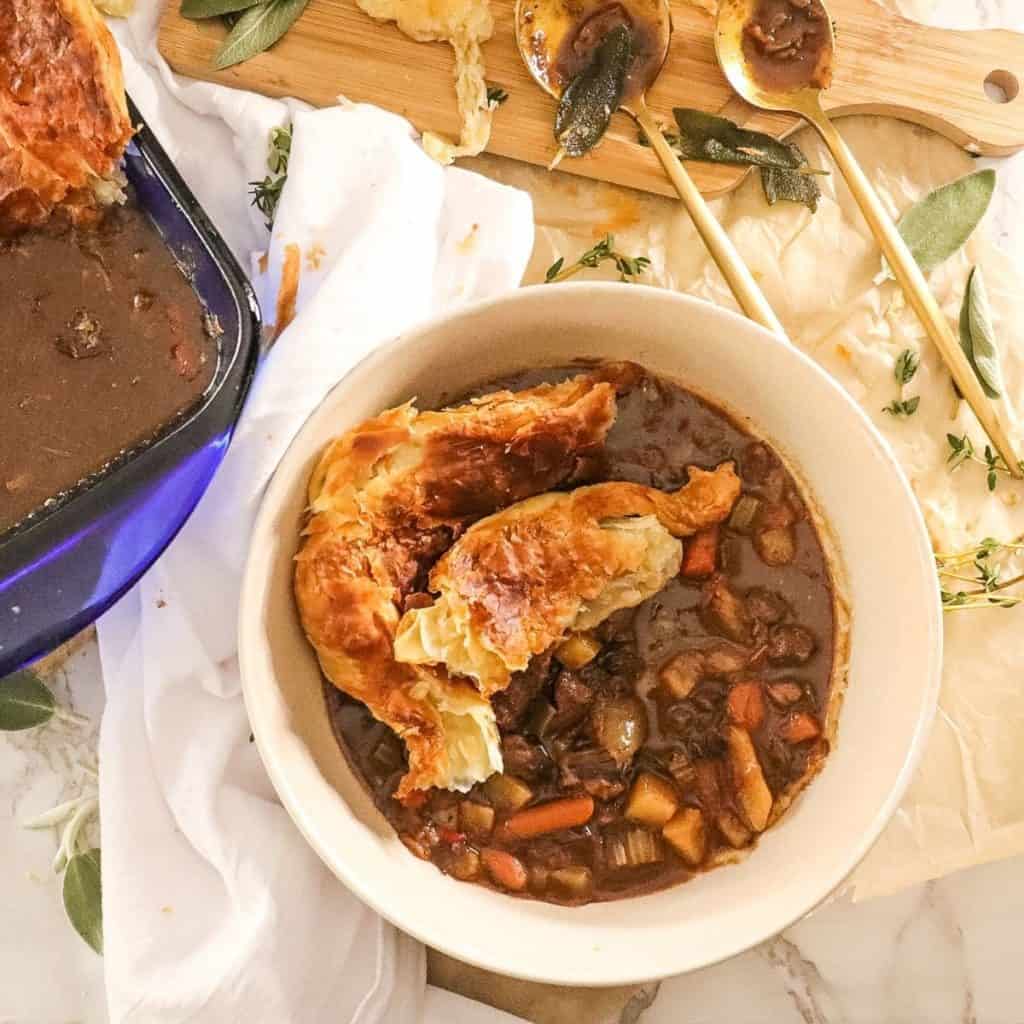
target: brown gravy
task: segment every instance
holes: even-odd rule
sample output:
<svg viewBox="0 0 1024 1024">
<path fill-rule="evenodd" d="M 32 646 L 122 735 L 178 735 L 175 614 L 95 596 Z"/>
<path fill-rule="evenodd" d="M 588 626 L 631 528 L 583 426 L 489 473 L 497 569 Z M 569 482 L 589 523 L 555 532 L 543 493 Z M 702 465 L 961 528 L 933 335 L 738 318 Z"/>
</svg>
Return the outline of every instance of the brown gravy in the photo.
<svg viewBox="0 0 1024 1024">
<path fill-rule="evenodd" d="M 0 337 L 0 510 L 0 533 L 136 444 L 149 439 L 201 396 L 211 382 L 217 366 L 217 343 L 205 322 L 203 310 L 186 277 L 142 210 L 131 204 L 111 209 L 96 229 L 75 229 L 60 221 L 0 242 L 0 271 L 4 282 L 0 300 L 6 326 Z"/>
<path fill-rule="evenodd" d="M 612 3 L 594 10 L 581 20 L 565 38 L 551 68 L 551 80 L 557 91 L 562 92 L 593 60 L 594 52 L 611 30 L 621 25 L 627 25 L 632 33 L 633 58 L 626 76 L 622 97 L 623 103 L 633 100 L 643 93 L 657 74 L 665 58 L 667 42 L 659 17 L 660 11 L 656 0 L 632 0 L 629 11 L 622 3 Z"/>
<path fill-rule="evenodd" d="M 828 17 L 819 0 L 760 0 L 753 17 L 744 28 L 743 51 L 757 81 L 762 87 L 771 91 L 789 92 L 806 87 L 827 88 L 831 80 L 831 54 L 829 50 L 829 34 Z"/>
<path fill-rule="evenodd" d="M 684 484 L 689 464 L 708 469 L 735 459 L 746 501 L 759 509 L 749 524 L 732 518 L 717 537 L 714 572 L 688 579 L 683 573 L 637 608 L 617 612 L 597 629 L 601 653 L 582 668 L 566 669 L 548 655 L 537 656 L 493 701 L 503 744 L 505 772 L 463 795 L 434 789 L 421 807 L 403 807 L 391 796 L 406 767 L 403 744 L 361 704 L 325 681 L 324 692 L 332 726 L 346 757 L 409 849 L 455 877 L 505 889 L 487 862 L 522 872 L 515 894 L 570 904 L 632 896 L 682 882 L 756 842 L 756 834 L 742 822 L 731 780 L 725 744 L 738 687 L 758 688 L 761 718 L 748 732 L 779 814 L 829 752 L 822 726 L 829 700 L 835 654 L 833 580 L 817 530 L 790 474 L 769 446 L 753 438 L 723 412 L 683 388 L 645 372 L 619 400 L 617 416 L 590 482 L 621 479 L 669 491 Z M 647 774 L 674 792 L 681 811 L 696 809 L 707 823 L 706 850 L 698 863 L 687 862 L 657 829 L 638 828 L 627 817 L 626 804 L 639 776 Z M 522 841 L 501 835 L 509 813 L 493 780 L 509 780 L 503 787 L 527 793 L 525 808 L 571 799 L 594 800 L 593 816 L 583 825 Z M 601 755 L 600 716 L 629 710 L 643 722 L 644 741 L 626 766 L 617 766 Z M 667 696 L 658 682 L 667 665 L 697 652 L 707 660 L 690 694 Z M 480 387 L 474 396 L 505 386 L 514 390 L 564 378 L 574 371 L 530 371 Z M 732 596 L 741 623 L 715 610 L 713 592 Z M 763 534 L 788 536 L 788 551 L 771 550 Z M 810 724 L 818 730 L 794 732 L 794 723 Z M 734 662 L 722 668 L 712 658 L 723 655 Z"/>
</svg>

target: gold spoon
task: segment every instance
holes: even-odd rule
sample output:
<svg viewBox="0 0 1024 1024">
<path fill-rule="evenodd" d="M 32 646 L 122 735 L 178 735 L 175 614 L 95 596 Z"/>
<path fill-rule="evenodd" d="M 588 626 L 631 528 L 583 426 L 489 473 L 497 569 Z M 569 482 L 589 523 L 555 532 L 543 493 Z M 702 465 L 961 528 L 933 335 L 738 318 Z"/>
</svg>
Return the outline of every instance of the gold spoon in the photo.
<svg viewBox="0 0 1024 1024">
<path fill-rule="evenodd" d="M 598 33 L 622 15 L 632 24 L 639 49 L 627 76 L 620 109 L 630 114 L 643 130 L 741 309 L 749 318 L 784 338 L 784 330 L 728 235 L 714 217 L 701 194 L 664 137 L 662 130 L 646 106 L 645 95 L 664 65 L 671 34 L 671 15 L 667 0 L 518 0 L 515 13 L 516 36 L 522 58 L 533 78 L 548 93 L 559 100 L 573 75 L 562 71 L 566 55 L 573 60 L 573 41 L 581 36 L 581 27 L 591 22 L 590 31 Z"/>
<path fill-rule="evenodd" d="M 715 39 L 718 60 L 733 89 L 753 106 L 768 110 L 794 112 L 808 121 L 820 134 L 848 185 L 899 284 L 951 372 L 952 378 L 1014 477 L 1024 476 L 1011 442 L 928 285 L 927 280 L 859 164 L 822 107 L 820 93 L 830 85 L 835 52 L 834 26 L 822 0 L 791 1 L 788 12 L 797 22 L 817 21 L 815 45 L 773 61 L 746 29 L 756 17 L 761 24 L 765 13 L 785 13 L 786 3 L 776 0 L 762 4 L 764 0 L 720 0 Z M 784 33 L 778 32 L 776 47 L 785 41 Z"/>
</svg>

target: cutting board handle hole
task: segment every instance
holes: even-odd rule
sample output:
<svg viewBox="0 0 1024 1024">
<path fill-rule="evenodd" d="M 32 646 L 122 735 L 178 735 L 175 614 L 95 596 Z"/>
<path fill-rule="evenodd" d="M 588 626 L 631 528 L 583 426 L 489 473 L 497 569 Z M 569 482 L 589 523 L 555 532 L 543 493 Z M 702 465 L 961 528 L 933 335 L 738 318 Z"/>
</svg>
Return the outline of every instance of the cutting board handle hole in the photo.
<svg viewBox="0 0 1024 1024">
<path fill-rule="evenodd" d="M 998 104 L 1010 103 L 1018 97 L 1020 90 L 1020 83 L 1016 75 L 1006 70 L 994 70 L 986 78 L 984 84 L 985 92 L 989 99 Z"/>
</svg>

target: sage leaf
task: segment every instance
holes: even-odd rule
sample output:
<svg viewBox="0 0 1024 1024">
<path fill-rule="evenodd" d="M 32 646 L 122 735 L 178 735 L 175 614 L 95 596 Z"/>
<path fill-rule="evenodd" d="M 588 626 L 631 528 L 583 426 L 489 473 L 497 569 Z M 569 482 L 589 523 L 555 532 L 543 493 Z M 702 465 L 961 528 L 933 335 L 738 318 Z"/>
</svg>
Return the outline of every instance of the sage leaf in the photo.
<svg viewBox="0 0 1024 1024">
<path fill-rule="evenodd" d="M 821 190 L 815 176 L 795 170 L 767 167 L 761 167 L 760 172 L 763 191 L 768 205 L 774 205 L 779 201 L 787 201 L 799 203 L 807 207 L 812 213 L 817 211 L 821 195 Z M 807 161 L 797 147 L 793 145 L 802 159 L 801 166 L 806 165 Z"/>
<path fill-rule="evenodd" d="M 959 329 L 961 346 L 987 397 L 1000 398 L 1004 387 L 999 357 L 992 324 L 990 307 L 980 267 L 974 267 L 968 279 L 960 314 Z"/>
<path fill-rule="evenodd" d="M 557 110 L 554 128 L 555 139 L 566 155 L 573 157 L 581 156 L 588 152 L 601 140 L 607 129 L 613 113 L 619 108 L 624 90 L 626 77 L 633 58 L 633 42 L 631 29 L 625 25 L 619 25 L 609 31 L 595 51 L 590 64 L 574 77 L 562 94 Z"/>
<path fill-rule="evenodd" d="M 74 855 L 68 863 L 63 880 L 63 902 L 69 921 L 80 936 L 97 954 L 103 954 L 102 898 L 101 867 L 100 851 L 97 847 Z"/>
<path fill-rule="evenodd" d="M 679 132 L 665 135 L 683 159 L 703 160 L 707 162 L 760 167 L 765 198 L 771 206 L 781 200 L 799 202 L 815 212 L 822 194 L 814 172 L 801 170 L 809 165 L 806 157 L 796 144 L 779 141 L 764 133 L 743 129 L 728 119 L 702 111 L 684 108 L 674 108 L 673 113 Z"/>
<path fill-rule="evenodd" d="M 265 0 L 245 10 L 232 29 L 214 58 L 213 63 L 214 68 L 220 70 L 244 61 L 268 49 L 284 35 L 305 10 L 308 0 Z"/>
<path fill-rule="evenodd" d="M 52 694 L 32 670 L 23 670 L 0 680 L 0 731 L 20 731 L 38 726 L 48 721 L 55 713 L 56 703 Z"/>
<path fill-rule="evenodd" d="M 674 108 L 673 113 L 679 132 L 676 138 L 676 147 L 684 159 L 704 160 L 717 163 L 730 163 L 793 169 L 806 162 L 799 149 L 791 144 L 783 143 L 764 133 L 743 129 L 728 119 L 702 111 L 684 108 Z"/>
<path fill-rule="evenodd" d="M 933 191 L 911 207 L 898 222 L 898 230 L 924 273 L 930 272 L 961 248 L 980 222 L 988 208 L 993 194 L 996 179 L 994 170 L 987 169 L 966 176 Z M 891 275 L 886 265 L 886 277 Z"/>
<path fill-rule="evenodd" d="M 179 13 L 185 18 L 195 20 L 221 16 L 241 11 L 256 5 L 261 0 L 182 0 Z"/>
</svg>

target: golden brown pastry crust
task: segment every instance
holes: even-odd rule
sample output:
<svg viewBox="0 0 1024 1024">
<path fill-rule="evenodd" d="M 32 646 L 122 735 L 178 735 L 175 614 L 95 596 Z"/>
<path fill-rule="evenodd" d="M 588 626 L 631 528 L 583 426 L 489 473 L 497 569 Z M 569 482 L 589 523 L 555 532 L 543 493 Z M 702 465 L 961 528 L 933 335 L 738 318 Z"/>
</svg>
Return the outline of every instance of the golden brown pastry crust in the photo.
<svg viewBox="0 0 1024 1024">
<path fill-rule="evenodd" d="M 328 447 L 311 477 L 309 488 L 310 515 L 296 562 L 295 592 L 302 623 L 329 680 L 360 701 L 405 741 L 410 766 L 397 794 L 401 798 L 434 785 L 449 786 L 459 771 L 444 715 L 473 719 L 483 738 L 497 740 L 491 707 L 468 683 L 450 679 L 441 668 L 398 664 L 393 657 L 393 640 L 404 598 L 415 590 L 425 568 L 449 545 L 456 533 L 473 520 L 570 480 L 582 460 L 601 447 L 615 414 L 614 388 L 584 375 L 553 386 L 547 385 L 517 393 L 498 392 L 450 410 L 418 413 L 411 403 L 382 413 L 341 436 Z M 477 770 L 489 774 L 493 765 Z"/>
<path fill-rule="evenodd" d="M 115 42 L 90 0 L 1 0 L 0 5 L 0 232 L 41 223 L 60 205 L 74 221 L 88 220 L 95 214 L 98 188 L 113 176 L 131 134 L 120 59 Z"/>
<path fill-rule="evenodd" d="M 687 484 L 672 494 L 629 482 L 607 482 L 564 493 L 550 493 L 524 501 L 475 524 L 450 548 L 431 571 L 429 589 L 440 596 L 433 607 L 408 611 L 399 626 L 396 651 L 405 660 L 407 640 L 416 660 L 446 663 L 449 670 L 474 676 L 486 696 L 508 685 L 512 672 L 525 669 L 531 657 L 549 650 L 571 630 L 592 628 L 618 608 L 634 606 L 660 589 L 678 569 L 682 547 L 666 535 L 682 538 L 726 519 L 740 493 L 741 483 L 731 462 L 709 472 L 691 466 Z"/>
</svg>

